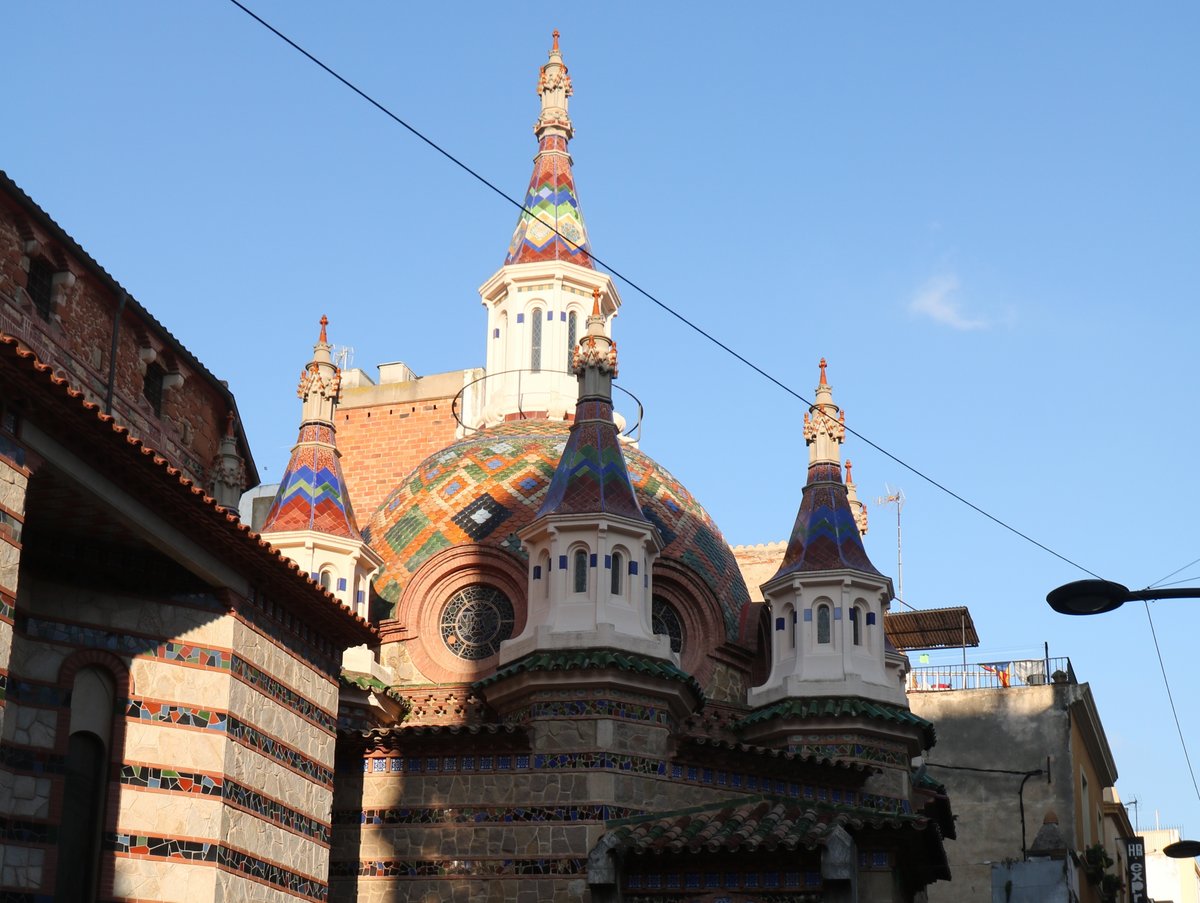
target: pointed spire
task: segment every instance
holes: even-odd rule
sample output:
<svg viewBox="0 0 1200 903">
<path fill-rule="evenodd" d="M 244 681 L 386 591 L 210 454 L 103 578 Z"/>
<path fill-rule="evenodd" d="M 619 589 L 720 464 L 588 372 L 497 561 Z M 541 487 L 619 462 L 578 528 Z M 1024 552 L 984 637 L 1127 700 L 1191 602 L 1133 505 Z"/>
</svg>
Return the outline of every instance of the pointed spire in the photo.
<svg viewBox="0 0 1200 903">
<path fill-rule="evenodd" d="M 574 133 L 568 110 L 568 99 L 573 93 L 572 82 L 562 58 L 556 29 L 547 62 L 540 68 L 537 89 L 542 108 L 534 128 L 540 147 L 534 161 L 534 169 L 524 201 L 525 210 L 520 216 L 511 240 L 505 265 L 555 260 L 569 261 L 593 269 L 582 213 L 576 193 L 567 145 Z"/>
<path fill-rule="evenodd" d="M 865 504 L 858 498 L 855 484 L 852 479 L 852 463 L 848 458 L 845 462 L 845 481 L 848 500 L 861 536 L 865 536 L 868 531 L 868 513 Z"/>
<path fill-rule="evenodd" d="M 600 310 L 599 293 L 596 289 L 592 314 L 588 317 L 586 334 L 575 349 L 571 366 L 578 379 L 579 393 L 575 417 L 568 440 L 538 515 L 574 513 L 608 513 L 646 522 L 630 480 L 613 414 L 611 384 L 617 373 L 617 344 L 605 334 L 606 319 Z"/>
<path fill-rule="evenodd" d="M 804 417 L 803 432 L 809 448 L 809 469 L 798 515 L 780 568 L 772 580 L 787 574 L 842 569 L 851 569 L 875 575 L 880 575 L 869 559 L 863 546 L 858 521 L 850 501 L 847 485 L 842 482 L 840 448 L 845 436 L 845 414 L 833 401 L 832 391 L 826 377 L 826 360 L 821 358 L 820 377 L 815 400 Z"/>
<path fill-rule="evenodd" d="M 318 340 L 314 347 L 312 359 L 301 375 L 297 393 L 303 404 L 300 431 L 274 501 L 261 531 L 265 533 L 307 530 L 361 540 L 341 470 L 335 435 L 334 417 L 341 378 L 340 370 L 332 361 L 327 334 L 328 318 L 322 315 Z"/>
</svg>

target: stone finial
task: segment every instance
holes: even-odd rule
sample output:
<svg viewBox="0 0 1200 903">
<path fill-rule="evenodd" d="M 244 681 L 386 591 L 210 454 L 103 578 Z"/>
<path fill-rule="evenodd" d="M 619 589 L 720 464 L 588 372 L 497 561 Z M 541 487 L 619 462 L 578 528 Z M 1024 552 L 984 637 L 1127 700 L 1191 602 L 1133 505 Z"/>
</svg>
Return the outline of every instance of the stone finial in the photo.
<svg viewBox="0 0 1200 903">
<path fill-rule="evenodd" d="M 318 342 L 321 344 L 328 344 L 327 333 L 326 329 L 329 321 L 327 315 L 322 315 L 320 321 L 320 330 Z"/>
<path fill-rule="evenodd" d="M 596 287 L 593 291 L 593 309 L 586 322 L 587 331 L 585 336 L 575 348 L 572 360 L 572 371 L 581 376 L 586 369 L 595 368 L 615 379 L 617 372 L 617 355 L 616 342 L 605 333 L 606 316 L 601 312 L 600 299 L 600 290 Z"/>
<path fill-rule="evenodd" d="M 558 39 L 559 34 L 556 29 L 553 33 L 553 44 L 547 62 L 540 67 L 536 93 L 541 97 L 541 112 L 533 129 L 539 140 L 550 135 L 556 135 L 569 140 L 573 135 L 573 126 L 568 114 L 568 99 L 573 93 L 573 86 L 566 66 L 562 60 Z"/>
<path fill-rule="evenodd" d="M 852 463 L 848 458 L 844 464 L 845 476 L 845 482 L 847 493 L 847 498 L 858 529 L 861 536 L 865 536 L 868 531 L 868 515 L 866 505 L 857 497 L 856 486 L 852 478 Z"/>
<path fill-rule="evenodd" d="M 840 453 L 839 448 L 845 437 L 845 423 L 844 412 L 833 402 L 832 391 L 826 376 L 827 361 L 822 357 L 819 364 L 820 372 L 820 381 L 817 388 L 815 401 L 805 415 L 803 425 L 803 433 L 810 452 L 810 465 L 820 463 L 840 463 Z"/>
</svg>

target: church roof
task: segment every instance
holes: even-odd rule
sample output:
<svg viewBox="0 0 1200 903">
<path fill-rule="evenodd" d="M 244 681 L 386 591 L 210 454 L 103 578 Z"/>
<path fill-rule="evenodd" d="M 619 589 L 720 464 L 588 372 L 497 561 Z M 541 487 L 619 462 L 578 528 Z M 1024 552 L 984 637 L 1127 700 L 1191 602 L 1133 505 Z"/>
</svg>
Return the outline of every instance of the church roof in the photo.
<svg viewBox="0 0 1200 903">
<path fill-rule="evenodd" d="M 882 576 L 867 556 L 853 511 L 850 507 L 839 464 L 819 463 L 810 466 L 801 504 L 780 569 L 772 579 L 788 574 L 825 571 L 845 568 Z"/>
<path fill-rule="evenodd" d="M 541 67 L 537 89 L 541 102 L 541 112 L 535 130 L 539 143 L 532 176 L 523 203 L 524 209 L 517 222 L 505 261 L 505 265 L 559 260 L 593 268 L 585 226 L 575 186 L 568 146 L 573 130 L 567 111 L 568 99 L 573 91 L 571 80 L 559 50 L 558 34 L 555 30 L 548 62 Z"/>
<path fill-rule="evenodd" d="M 705 698 L 702 688 L 696 680 L 671 663 L 634 654 L 604 649 L 580 650 L 538 653 L 524 657 L 476 683 L 475 687 L 484 688 L 512 675 L 537 671 L 569 671 L 610 669 L 636 673 L 681 682 L 688 686 L 700 701 Z"/>
<path fill-rule="evenodd" d="M 318 423 L 307 423 L 301 426 L 298 438 L 273 503 L 262 528 L 263 534 L 293 531 L 313 531 L 346 538 L 361 539 L 334 444 L 334 431 L 331 425 Z"/>
<path fill-rule="evenodd" d="M 929 825 L 929 819 L 919 815 L 881 812 L 870 808 L 844 804 L 817 804 L 764 794 L 750 796 L 669 812 L 607 822 L 617 841 L 611 847 L 635 853 L 751 853 L 761 849 L 765 851 L 811 849 L 824 845 L 829 834 L 840 824 L 858 828 L 867 823 L 875 828 L 909 828 L 921 830 Z"/>
<path fill-rule="evenodd" d="M 526 553 L 516 533 L 533 521 L 545 498 L 568 439 L 568 425 L 558 421 L 530 420 L 509 422 L 472 435 L 427 458 L 382 502 L 363 534 L 385 561 L 374 586 L 384 600 L 395 604 L 416 571 L 436 553 L 451 546 L 479 542 L 521 556 Z M 676 478 L 638 448 L 623 448 L 630 481 L 643 514 L 658 530 L 664 546 L 660 558 L 679 563 L 707 584 L 721 604 L 728 639 L 738 641 L 743 610 L 751 601 L 729 546 L 708 513 Z"/>
<path fill-rule="evenodd" d="M 921 730 L 925 748 L 931 748 L 936 742 L 936 734 L 933 724 L 904 707 L 866 700 L 855 697 L 815 697 L 801 699 L 789 698 L 757 710 L 736 723 L 735 730 L 740 730 L 752 725 L 776 718 L 800 719 L 847 718 L 866 718 L 894 724 L 911 726 Z"/>
<path fill-rule="evenodd" d="M 538 515 L 550 514 L 595 513 L 613 514 L 641 521 L 646 521 L 632 485 L 612 415 L 611 401 L 587 400 L 578 405 L 567 443 Z"/>
</svg>

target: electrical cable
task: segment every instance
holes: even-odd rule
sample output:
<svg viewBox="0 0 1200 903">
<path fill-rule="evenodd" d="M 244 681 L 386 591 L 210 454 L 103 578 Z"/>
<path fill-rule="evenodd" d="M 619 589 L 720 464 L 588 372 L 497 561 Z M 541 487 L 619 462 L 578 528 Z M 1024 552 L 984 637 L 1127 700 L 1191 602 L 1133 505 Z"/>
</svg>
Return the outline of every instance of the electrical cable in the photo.
<svg viewBox="0 0 1200 903">
<path fill-rule="evenodd" d="M 1190 777 L 1198 800 L 1200 800 L 1200 790 L 1192 764 L 1174 701 L 1173 696 L 1157 638 L 1156 632 L 1151 615 L 1148 601 L 1143 600 L 1146 614 L 1150 628 L 1168 699 Z"/>
<path fill-rule="evenodd" d="M 255 13 L 238 0 L 228 1 L 320 68 L 409 132 L 432 149 L 523 213 L 536 217 L 534 213 L 374 98 Z M 845 427 L 846 431 L 896 464 L 997 525 L 1038 548 L 1085 573 L 1100 579 L 1098 574 L 1058 552 L 978 506 L 850 427 Z M 590 259 L 664 311 L 794 398 L 811 407 L 811 401 L 660 300 L 629 277 L 589 251 Z M 570 245 L 578 246 L 547 222 L 547 227 Z"/>
<path fill-rule="evenodd" d="M 1200 558 L 1196 558 L 1188 563 L 1174 570 L 1158 580 L 1151 584 L 1145 588 L 1154 588 L 1163 585 L 1175 585 L 1173 584 L 1163 584 L 1167 579 L 1196 564 L 1200 563 Z M 1177 583 L 1186 581 L 1174 581 Z"/>
</svg>

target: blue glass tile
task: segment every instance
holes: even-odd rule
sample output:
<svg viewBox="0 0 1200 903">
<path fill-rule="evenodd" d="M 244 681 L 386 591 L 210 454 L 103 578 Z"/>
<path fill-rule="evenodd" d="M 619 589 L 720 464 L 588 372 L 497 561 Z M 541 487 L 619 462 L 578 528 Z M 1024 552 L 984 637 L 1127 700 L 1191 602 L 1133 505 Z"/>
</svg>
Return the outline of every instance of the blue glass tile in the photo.
<svg viewBox="0 0 1200 903">
<path fill-rule="evenodd" d="M 867 625 L 874 625 L 876 622 L 876 614 L 873 612 L 868 612 L 866 620 Z"/>
<path fill-rule="evenodd" d="M 518 313 L 516 319 L 516 323 L 524 323 L 525 316 L 524 313 Z"/>
<path fill-rule="evenodd" d="M 345 591 L 347 588 L 347 582 L 346 578 L 338 578 L 337 585 L 338 591 Z"/>
<path fill-rule="evenodd" d="M 564 571 L 567 570 L 567 555 L 559 555 L 559 569 Z"/>
<path fill-rule="evenodd" d="M 841 607 L 834 607 L 834 620 L 838 621 L 842 619 L 842 611 Z"/>
<path fill-rule="evenodd" d="M 813 618 L 813 613 L 811 609 L 805 609 L 804 614 L 804 622 L 812 622 Z"/>
<path fill-rule="evenodd" d="M 540 565 L 535 565 L 533 569 L 533 580 L 540 580 L 542 577 L 542 569 Z"/>
<path fill-rule="evenodd" d="M 560 314 L 560 321 L 564 323 L 567 319 L 567 315 L 566 311 L 561 311 Z"/>
<path fill-rule="evenodd" d="M 590 559 L 589 563 L 591 568 L 596 568 L 598 563 L 597 553 L 590 554 Z"/>
<path fill-rule="evenodd" d="M 775 620 L 775 631 L 783 631 L 785 628 L 785 619 L 782 617 L 777 617 Z"/>
<path fill-rule="evenodd" d="M 629 574 L 636 576 L 638 573 L 638 562 L 634 560 L 630 560 L 629 565 Z"/>
<path fill-rule="evenodd" d="M 499 338 L 500 334 L 500 332 L 499 328 L 494 328 L 493 333 L 493 338 Z"/>
<path fill-rule="evenodd" d="M 604 555 L 604 568 L 611 570 L 612 566 L 612 559 L 611 555 Z"/>
</svg>

